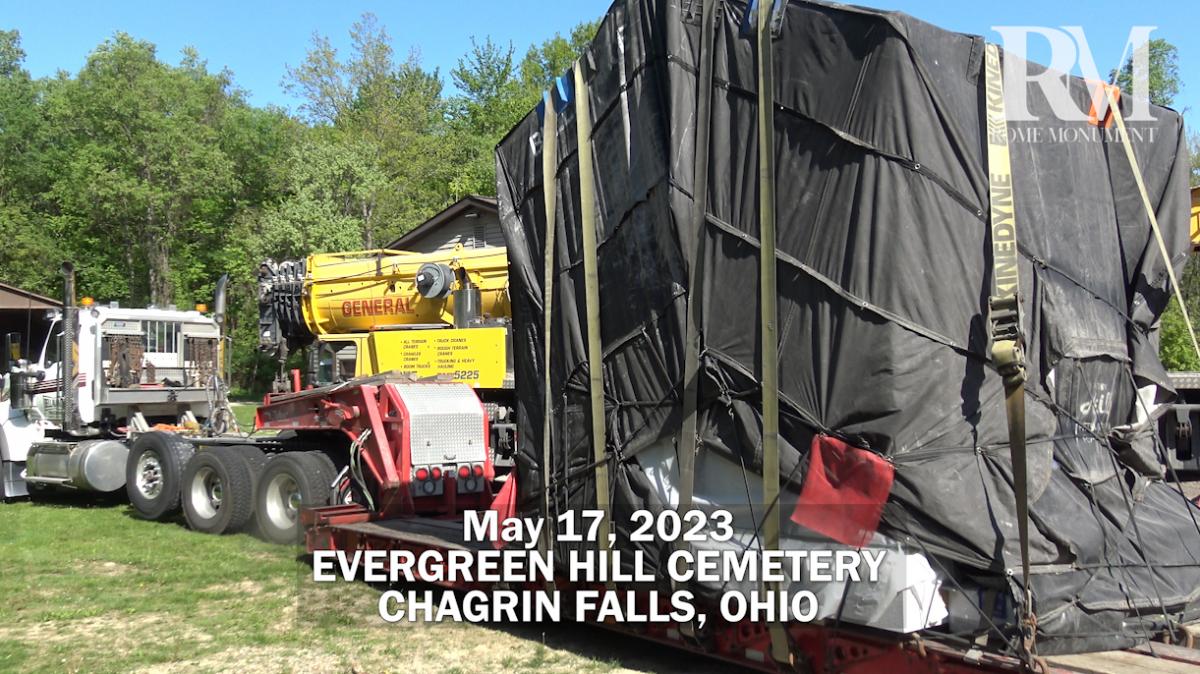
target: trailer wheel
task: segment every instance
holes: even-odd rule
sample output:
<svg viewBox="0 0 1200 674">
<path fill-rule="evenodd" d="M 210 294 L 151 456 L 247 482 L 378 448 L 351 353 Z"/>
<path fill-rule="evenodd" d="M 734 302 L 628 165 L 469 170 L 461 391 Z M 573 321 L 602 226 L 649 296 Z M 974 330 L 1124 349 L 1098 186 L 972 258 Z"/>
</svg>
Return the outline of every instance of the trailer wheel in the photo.
<svg viewBox="0 0 1200 674">
<path fill-rule="evenodd" d="M 188 463 L 183 475 L 181 495 L 184 516 L 190 528 L 206 533 L 215 534 L 231 533 L 243 530 L 253 513 L 253 483 L 252 470 L 246 459 L 237 452 L 235 448 L 215 447 L 196 454 Z"/>
<path fill-rule="evenodd" d="M 328 505 L 330 497 L 330 484 L 335 476 L 326 456 L 316 456 L 314 452 L 289 452 L 277 456 L 268 463 L 259 480 L 255 501 L 255 516 L 259 533 L 268 541 L 287 544 L 294 544 L 300 541 L 302 532 L 299 520 L 300 509 Z"/>
<path fill-rule="evenodd" d="M 256 486 L 258 480 L 267 464 L 269 457 L 263 450 L 256 446 L 252 445 L 236 445 L 228 448 L 243 458 L 249 467 Z"/>
<path fill-rule="evenodd" d="M 175 434 L 163 432 L 150 432 L 141 435 L 134 443 L 128 456 L 126 468 L 126 492 L 136 514 L 144 519 L 161 520 L 178 512 L 180 504 L 180 487 L 183 471 L 189 460 L 195 452 L 193 445 Z"/>
<path fill-rule="evenodd" d="M 258 483 L 268 462 L 274 455 L 266 453 L 260 448 L 254 445 L 237 445 L 230 448 L 245 460 L 249 468 L 251 477 L 250 510 L 249 520 L 247 524 L 242 530 L 253 535 L 258 536 L 257 522 L 255 517 L 257 489 Z"/>
</svg>

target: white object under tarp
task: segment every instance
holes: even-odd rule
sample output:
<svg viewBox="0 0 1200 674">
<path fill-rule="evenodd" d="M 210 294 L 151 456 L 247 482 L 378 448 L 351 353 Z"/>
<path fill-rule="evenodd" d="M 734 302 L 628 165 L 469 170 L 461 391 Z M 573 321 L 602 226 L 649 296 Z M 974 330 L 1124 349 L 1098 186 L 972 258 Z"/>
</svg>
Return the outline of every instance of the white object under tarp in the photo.
<svg viewBox="0 0 1200 674">
<path fill-rule="evenodd" d="M 861 549 L 873 553 L 884 552 L 877 580 L 811 582 L 806 578 L 794 579 L 783 588 L 793 593 L 806 589 L 816 595 L 819 609 L 814 620 L 835 620 L 900 633 L 909 633 L 943 624 L 948 618 L 947 606 L 940 592 L 942 581 L 925 556 L 877 532 L 869 544 Z M 759 518 L 762 510 L 761 477 L 751 474 L 741 480 L 742 466 L 710 452 L 699 455 L 695 475 L 693 505 L 698 509 L 733 508 L 745 509 L 747 503 L 753 504 Z M 638 453 L 637 460 L 661 502 L 674 506 L 678 504 L 678 476 L 674 445 L 664 441 Z M 724 550 L 753 551 L 759 549 L 753 518 L 745 514 L 735 515 L 733 540 L 726 542 L 707 541 L 691 544 L 693 550 Z M 781 536 L 780 550 L 855 550 L 812 532 L 810 537 Z M 723 585 L 725 590 L 747 593 L 760 589 L 757 583 L 731 581 Z M 784 517 L 794 509 L 797 496 L 784 490 L 780 497 L 780 512 Z"/>
</svg>

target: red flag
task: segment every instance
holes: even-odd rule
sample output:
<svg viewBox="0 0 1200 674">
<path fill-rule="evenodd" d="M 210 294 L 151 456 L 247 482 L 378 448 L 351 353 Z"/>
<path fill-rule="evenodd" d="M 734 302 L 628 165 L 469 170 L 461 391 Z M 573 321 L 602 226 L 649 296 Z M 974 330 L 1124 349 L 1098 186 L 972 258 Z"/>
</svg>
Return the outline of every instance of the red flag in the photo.
<svg viewBox="0 0 1200 674">
<path fill-rule="evenodd" d="M 497 512 L 500 523 L 516 515 L 516 499 L 517 495 L 516 472 L 509 473 L 508 478 L 490 504 L 489 509 Z M 507 545 L 505 541 L 498 538 L 492 542 L 494 549 L 500 549 Z"/>
<path fill-rule="evenodd" d="M 838 542 L 859 548 L 869 542 L 878 527 L 884 506 L 894 479 L 894 466 L 876 453 L 854 447 L 830 436 L 815 436 L 810 449 L 810 461 L 802 486 L 801 493 L 790 519 L 797 524 L 822 534 Z"/>
</svg>

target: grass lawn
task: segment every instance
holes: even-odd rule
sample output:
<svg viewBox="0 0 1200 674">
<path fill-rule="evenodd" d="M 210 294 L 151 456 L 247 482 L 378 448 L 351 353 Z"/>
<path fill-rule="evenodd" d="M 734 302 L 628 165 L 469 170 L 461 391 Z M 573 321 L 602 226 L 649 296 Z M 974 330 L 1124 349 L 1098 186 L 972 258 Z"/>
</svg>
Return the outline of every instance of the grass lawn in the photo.
<svg viewBox="0 0 1200 674">
<path fill-rule="evenodd" d="M 267 544 L 247 535 L 215 537 L 189 531 L 180 523 L 143 522 L 132 517 L 128 505 L 69 497 L 0 505 L 0 672 L 134 672 L 162 674 L 180 672 L 302 673 L 447 672 L 707 672 L 726 671 L 715 665 L 591 627 L 572 625 L 384 624 L 375 612 L 380 589 L 360 583 L 312 583 L 310 567 L 296 548 Z"/>
<path fill-rule="evenodd" d="M 255 412 L 257 408 L 257 403 L 231 403 L 232 410 L 242 432 L 249 432 L 254 428 Z"/>
</svg>

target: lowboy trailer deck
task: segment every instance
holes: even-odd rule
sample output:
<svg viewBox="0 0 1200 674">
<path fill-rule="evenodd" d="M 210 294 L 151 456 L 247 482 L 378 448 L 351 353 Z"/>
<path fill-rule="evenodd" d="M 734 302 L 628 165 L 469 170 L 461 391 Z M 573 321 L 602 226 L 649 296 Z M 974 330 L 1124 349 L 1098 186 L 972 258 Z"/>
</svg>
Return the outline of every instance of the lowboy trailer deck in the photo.
<svg viewBox="0 0 1200 674">
<path fill-rule="evenodd" d="M 927 639 L 897 639 L 886 634 L 844 626 L 790 624 L 788 629 L 795 671 L 863 673 L 886 671 L 956 673 L 1017 672 L 1025 671 L 1018 660 L 975 651 L 958 649 Z M 416 556 L 428 550 L 447 552 L 458 550 L 478 551 L 489 548 L 486 544 L 463 540 L 462 517 L 380 519 L 359 506 L 332 506 L 304 511 L 302 519 L 307 531 L 308 551 L 409 551 Z M 770 638 L 765 624 L 751 621 L 724 623 L 714 617 L 702 633 L 693 638 L 684 637 L 677 625 L 660 623 L 626 624 L 613 622 L 593 623 L 598 627 L 760 671 L 769 672 L 790 671 L 770 659 Z M 488 584 L 438 581 L 431 578 L 428 583 L 455 591 L 488 589 Z M 557 582 L 555 586 L 569 604 L 571 591 L 597 586 Z M 519 589 L 536 590 L 541 587 L 531 584 Z M 639 604 L 645 609 L 646 596 L 640 595 Z"/>
<path fill-rule="evenodd" d="M 420 436 L 421 413 L 403 403 L 411 392 L 404 387 L 428 387 L 421 392 L 435 400 L 457 401 L 466 409 L 475 395 L 452 384 L 413 384 L 402 378 L 383 375 L 297 393 L 271 395 L 257 413 L 260 428 L 294 431 L 295 435 L 280 441 L 286 446 L 330 432 L 349 436 L 363 489 L 376 495 L 364 502 L 314 507 L 297 504 L 307 551 L 406 551 L 418 556 L 425 552 L 482 551 L 493 547 L 486 541 L 464 540 L 464 511 L 508 508 L 502 488 L 505 475 L 498 480 L 484 450 L 477 458 L 485 468 L 477 483 L 474 468 L 461 472 L 457 466 L 413 462 L 414 445 L 435 439 Z M 767 673 L 780 671 L 870 673 L 888 670 L 953 674 L 1026 671 L 1022 660 L 976 648 L 971 642 L 922 634 L 900 635 L 849 624 L 788 623 L 789 662 L 782 663 L 770 658 L 770 637 L 766 624 L 753 621 L 725 622 L 714 614 L 704 629 L 687 636 L 675 623 L 595 623 L 602 628 Z M 1045 672 L 1098 671 L 1096 662 L 1145 671 L 1175 671 L 1176 667 L 1200 666 L 1200 651 L 1157 644 L 1115 656 L 1091 655 L 1056 658 L 1038 662 Z M 428 578 L 423 581 L 450 591 L 489 590 L 489 583 Z M 555 580 L 554 587 L 569 606 L 574 590 L 601 589 L 602 585 Z M 434 467 L 443 468 L 434 494 L 426 487 Z M 544 590 L 540 583 L 506 584 L 506 589 Z M 489 437 L 479 412 L 478 438 Z M 441 417 L 443 439 L 454 421 Z M 638 592 L 638 602 L 647 610 L 648 593 Z"/>
<path fill-rule="evenodd" d="M 791 666 L 773 661 L 770 654 L 770 636 L 764 623 L 749 621 L 730 623 L 713 617 L 703 631 L 687 638 L 675 624 L 663 623 L 629 624 L 610 622 L 592 623 L 598 627 L 762 672 L 836 672 L 848 674 L 874 674 L 885 671 L 915 673 L 960 674 L 1028 672 L 1021 660 L 978 650 L 967 644 L 947 643 L 917 635 L 905 637 L 851 625 L 790 623 L 787 629 L 791 652 Z M 306 547 L 310 553 L 318 551 L 407 551 L 416 556 L 431 550 L 441 552 L 490 550 L 488 543 L 463 540 L 463 518 L 455 515 L 384 518 L 357 504 L 306 509 L 300 518 L 306 530 Z M 1200 650 L 1158 643 L 1125 651 L 1052 657 L 1037 662 L 1042 671 L 1053 674 L 1136 672 L 1177 673 L 1200 667 Z M 422 581 L 452 591 L 489 590 L 490 584 L 477 582 L 450 582 L 437 577 Z M 571 591 L 598 586 L 555 582 L 555 587 L 569 604 Z M 514 588 L 509 583 L 508 589 L 542 590 L 536 583 Z M 644 611 L 648 600 L 643 592 L 638 601 Z"/>
</svg>

